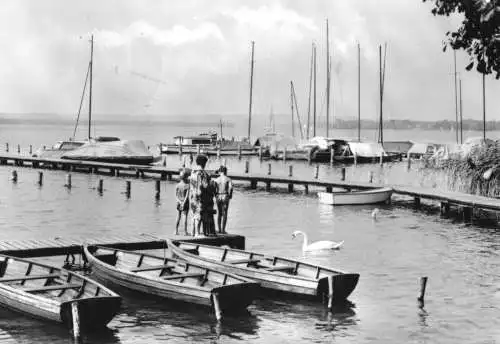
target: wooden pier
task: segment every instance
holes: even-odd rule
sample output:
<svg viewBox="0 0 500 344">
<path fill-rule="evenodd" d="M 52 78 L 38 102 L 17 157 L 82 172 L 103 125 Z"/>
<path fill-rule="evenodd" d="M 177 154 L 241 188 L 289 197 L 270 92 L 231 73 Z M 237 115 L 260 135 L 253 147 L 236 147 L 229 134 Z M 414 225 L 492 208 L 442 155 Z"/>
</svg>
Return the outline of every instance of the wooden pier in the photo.
<svg viewBox="0 0 500 344">
<path fill-rule="evenodd" d="M 492 211 L 500 211 L 500 200 L 486 197 L 455 192 L 446 192 L 434 189 L 428 189 L 397 185 L 382 185 L 371 183 L 374 174 L 370 173 L 370 182 L 366 183 L 345 181 L 345 170 L 342 170 L 340 180 L 323 179 L 319 175 L 319 166 L 315 165 L 311 178 L 293 177 L 292 165 L 287 176 L 272 176 L 271 167 L 269 163 L 267 174 L 263 173 L 257 174 L 249 172 L 248 166 L 245 167 L 245 173 L 229 173 L 230 177 L 235 181 L 249 182 L 252 189 L 256 189 L 259 183 L 264 184 L 267 191 L 271 189 L 272 183 L 287 186 L 289 192 L 295 191 L 295 186 L 300 186 L 308 194 L 310 186 L 325 188 L 328 193 L 334 188 L 365 190 L 386 186 L 392 187 L 395 194 L 413 197 L 417 208 L 422 199 L 441 202 L 441 211 L 443 215 L 447 214 L 451 206 L 460 207 L 466 221 L 472 216 L 474 209 L 480 209 Z M 178 175 L 180 169 L 163 166 L 148 166 L 106 163 L 60 159 L 46 159 L 5 153 L 0 155 L 0 165 L 12 165 L 22 167 L 45 168 L 88 173 L 96 173 L 114 176 L 134 176 L 138 178 L 149 177 L 155 177 L 161 180 L 171 180 Z M 159 188 L 157 184 L 156 190 L 158 198 Z"/>
<path fill-rule="evenodd" d="M 101 238 L 93 238 L 91 239 L 78 237 L 72 238 L 62 238 L 31 240 L 5 241 L 0 241 L 0 254 L 10 255 L 21 258 L 58 256 L 82 254 L 84 244 L 94 245 L 109 246 L 120 248 L 126 248 L 130 250 L 161 249 L 166 248 L 166 240 L 147 234 L 138 234 L 140 235 L 120 236 L 109 236 Z M 241 249 L 245 249 L 245 237 L 239 235 L 225 234 L 214 237 L 175 236 L 173 239 L 203 244 L 218 245 L 216 246 L 226 245 L 233 248 Z"/>
</svg>

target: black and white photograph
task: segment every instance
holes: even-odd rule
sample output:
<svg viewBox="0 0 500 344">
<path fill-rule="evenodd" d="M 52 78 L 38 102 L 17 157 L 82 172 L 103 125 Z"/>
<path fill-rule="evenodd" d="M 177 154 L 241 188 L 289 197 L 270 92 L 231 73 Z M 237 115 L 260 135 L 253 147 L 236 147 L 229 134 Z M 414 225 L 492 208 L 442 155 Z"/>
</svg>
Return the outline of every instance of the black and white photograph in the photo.
<svg viewBox="0 0 500 344">
<path fill-rule="evenodd" d="M 188 343 L 275 344 L 334 343 L 342 344 L 381 343 L 500 344 L 500 0 L 52 0 L 1 0 L 0 15 L 0 344 L 135 344 Z"/>
</svg>

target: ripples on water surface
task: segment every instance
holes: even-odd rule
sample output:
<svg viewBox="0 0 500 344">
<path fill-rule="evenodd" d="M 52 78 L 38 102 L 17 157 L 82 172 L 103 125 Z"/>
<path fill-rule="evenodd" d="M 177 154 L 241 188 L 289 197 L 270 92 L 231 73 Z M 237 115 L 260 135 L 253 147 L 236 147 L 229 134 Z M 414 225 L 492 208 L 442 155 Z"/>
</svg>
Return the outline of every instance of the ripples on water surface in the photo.
<svg viewBox="0 0 500 344">
<path fill-rule="evenodd" d="M 245 183 L 237 188 L 230 210 L 229 225 L 232 233 L 246 236 L 247 249 L 298 258 L 361 274 L 360 282 L 350 298 L 354 306 L 339 308 L 330 314 L 319 304 L 282 300 L 259 300 L 249 308 L 249 313 L 226 319 L 220 324 L 204 309 L 141 295 L 117 288 L 124 297 L 124 307 L 105 332 L 84 337 L 84 343 L 173 343 L 198 342 L 249 343 L 500 343 L 500 238 L 498 230 L 475 226 L 440 218 L 436 210 L 429 213 L 415 211 L 403 201 L 396 198 L 392 205 L 377 206 L 380 210 L 376 222 L 370 217 L 375 206 L 333 207 L 318 204 L 315 194 L 305 195 L 300 191 L 290 194 L 280 191 L 249 190 Z M 73 173 L 73 189 L 68 190 L 63 187 L 66 172 L 45 170 L 43 188 L 36 187 L 37 171 L 27 168 L 18 168 L 19 182 L 13 185 L 8 178 L 13 167 L 0 167 L 0 228 L 3 240 L 40 239 L 81 236 L 86 238 L 143 233 L 166 236 L 173 232 L 175 219 L 174 182 L 162 182 L 162 199 L 157 202 L 153 200 L 154 184 L 149 180 L 132 180 L 132 197 L 127 201 L 123 195 L 125 179 Z M 45 323 L 5 310 L 0 310 L 0 343 L 68 343 L 72 340 L 67 331 L 55 325 Z M 304 230 L 312 240 L 345 240 L 342 250 L 325 254 L 312 254 L 302 257 L 300 237 L 292 240 L 291 233 L 295 230 Z M 422 276 L 429 276 L 424 310 L 417 308 L 418 280 Z M 365 178 L 368 168 L 350 171 L 349 177 Z M 100 197 L 94 189 L 99 178 L 104 178 L 104 194 Z M 305 171 L 310 174 L 310 167 L 296 167 Z M 339 170 L 328 172 L 338 176 Z"/>
</svg>

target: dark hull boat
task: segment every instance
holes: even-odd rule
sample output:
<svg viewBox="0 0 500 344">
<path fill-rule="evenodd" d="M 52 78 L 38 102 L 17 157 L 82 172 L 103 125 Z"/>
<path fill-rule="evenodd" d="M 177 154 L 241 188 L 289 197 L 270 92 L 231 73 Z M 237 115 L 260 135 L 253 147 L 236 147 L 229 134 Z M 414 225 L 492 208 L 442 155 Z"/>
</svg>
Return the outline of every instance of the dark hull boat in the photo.
<svg viewBox="0 0 500 344">
<path fill-rule="evenodd" d="M 73 328 L 73 306 L 77 308 L 79 325 L 82 330 L 103 327 L 116 315 L 120 308 L 121 302 L 120 296 L 93 280 L 67 270 L 34 262 L 29 260 L 0 255 L 0 304 L 10 309 L 39 318 L 64 324 L 68 328 Z"/>
<path fill-rule="evenodd" d="M 217 318 L 226 312 L 243 310 L 253 301 L 260 287 L 257 283 L 241 277 L 185 262 L 181 262 L 170 258 L 164 258 L 142 253 L 97 246 L 85 246 L 84 252 L 94 274 L 101 279 L 137 291 L 176 300 L 197 304 L 214 308 Z"/>
<path fill-rule="evenodd" d="M 200 265 L 226 273 L 236 274 L 259 282 L 263 288 L 289 293 L 298 296 L 320 300 L 327 298 L 330 308 L 332 303 L 344 301 L 354 290 L 359 280 L 359 274 L 343 272 L 291 259 L 272 256 L 241 250 L 176 241 L 167 240 L 168 246 L 174 255 L 191 263 Z"/>
</svg>

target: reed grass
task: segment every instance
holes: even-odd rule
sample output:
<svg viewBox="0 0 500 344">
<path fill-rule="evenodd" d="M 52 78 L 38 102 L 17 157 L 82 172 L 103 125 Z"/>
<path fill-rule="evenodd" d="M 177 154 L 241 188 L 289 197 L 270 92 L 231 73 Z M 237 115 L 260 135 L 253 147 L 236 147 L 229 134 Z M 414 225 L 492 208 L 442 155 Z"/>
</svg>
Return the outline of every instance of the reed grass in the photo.
<svg viewBox="0 0 500 344">
<path fill-rule="evenodd" d="M 440 170 L 446 172 L 449 182 L 448 186 L 451 191 L 457 191 L 480 195 L 488 197 L 500 197 L 500 142 L 496 141 L 487 145 L 477 146 L 472 149 L 467 156 L 461 158 L 439 159 L 428 159 L 425 164 L 425 168 Z"/>
</svg>

